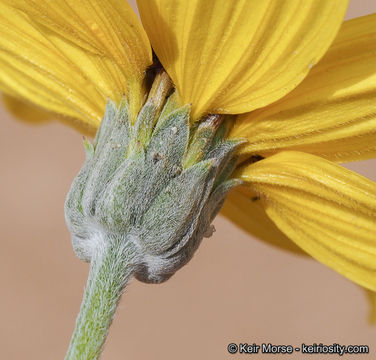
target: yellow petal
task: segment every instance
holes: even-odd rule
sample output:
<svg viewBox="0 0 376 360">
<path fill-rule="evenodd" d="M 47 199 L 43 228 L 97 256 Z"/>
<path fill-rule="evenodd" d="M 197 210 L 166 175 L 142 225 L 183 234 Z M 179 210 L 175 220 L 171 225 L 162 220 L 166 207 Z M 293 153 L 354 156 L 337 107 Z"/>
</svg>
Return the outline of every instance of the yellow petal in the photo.
<svg viewBox="0 0 376 360">
<path fill-rule="evenodd" d="M 375 324 L 376 322 L 376 292 L 367 289 L 363 289 L 366 291 L 366 295 L 368 300 L 369 306 L 369 321 L 371 324 Z"/>
<path fill-rule="evenodd" d="M 269 244 L 294 253 L 302 255 L 307 255 L 299 247 L 282 233 L 270 219 L 266 214 L 260 203 L 257 199 L 256 194 L 250 192 L 249 189 L 243 188 L 231 190 L 220 213 L 226 217 L 242 229 L 251 235 Z"/>
<path fill-rule="evenodd" d="M 8 111 L 15 117 L 21 120 L 26 122 L 35 124 L 40 123 L 45 123 L 53 118 L 53 114 L 42 110 L 32 104 L 21 101 L 11 96 L 3 94 L 2 99 L 3 104 Z"/>
<path fill-rule="evenodd" d="M 207 112 L 222 113 L 241 113 L 265 106 L 285 95 L 299 84 L 314 64 L 320 59 L 331 43 L 342 21 L 347 5 L 347 0 L 266 0 L 262 1 L 250 0 L 231 1 L 227 0 L 137 0 L 141 18 L 157 56 L 172 78 L 184 103 L 192 103 L 195 117 Z"/>
<path fill-rule="evenodd" d="M 117 101 L 123 95 L 132 92 L 133 108 L 139 107 L 143 96 L 140 92 L 141 82 L 145 69 L 151 62 L 150 48 L 141 25 L 127 3 L 120 0 L 96 1 L 83 0 L 75 1 L 41 2 L 21 0 L 8 0 L 0 3 L 0 88 L 5 91 L 59 114 L 79 119 L 90 128 L 97 127 L 103 114 L 107 97 Z"/>
<path fill-rule="evenodd" d="M 97 55 L 113 59 L 129 77 L 137 76 L 138 72 L 150 64 L 151 51 L 146 34 L 136 15 L 127 1 L 121 0 L 69 0 L 49 1 L 27 0 L 6 0 L 5 2 L 26 13 L 30 16 L 31 20 L 46 27 L 51 31 L 79 46 Z"/>
<path fill-rule="evenodd" d="M 297 150 L 319 155 L 331 160 L 344 162 L 376 157 L 376 14 L 345 22 L 336 39 L 324 58 L 317 64 L 302 83 L 288 95 L 279 101 L 263 109 L 239 117 L 230 136 L 247 138 L 249 142 L 241 151 L 246 154 L 259 154 L 265 156 L 284 150 Z"/>
<path fill-rule="evenodd" d="M 357 283 L 371 290 L 376 291 L 376 183 L 340 166 L 310 154 L 286 151 L 260 161 L 240 170 L 236 175 L 246 182 L 260 197 L 267 214 L 275 223 L 279 229 L 305 251 L 318 260 Z"/>
</svg>

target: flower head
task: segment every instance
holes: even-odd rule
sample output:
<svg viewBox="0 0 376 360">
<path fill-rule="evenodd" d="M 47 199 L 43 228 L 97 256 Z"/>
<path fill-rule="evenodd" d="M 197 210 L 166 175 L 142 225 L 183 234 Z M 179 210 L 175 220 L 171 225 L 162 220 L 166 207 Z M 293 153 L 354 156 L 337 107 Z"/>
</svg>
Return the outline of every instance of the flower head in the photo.
<svg viewBox="0 0 376 360">
<path fill-rule="evenodd" d="M 152 48 L 173 82 L 180 105 L 191 104 L 191 124 L 199 123 L 207 114 L 228 114 L 237 115 L 229 135 L 233 139 L 247 139 L 246 143 L 239 151 L 240 160 L 233 176 L 242 180 L 243 186 L 231 192 L 223 212 L 241 226 L 257 236 L 286 248 L 297 249 L 290 240 L 312 256 L 350 279 L 372 291 L 376 291 L 376 184 L 344 168 L 336 163 L 372 158 L 376 153 L 376 47 L 375 14 L 341 24 L 348 2 L 344 0 L 267 0 L 263 1 L 191 0 L 138 0 L 142 24 L 124 0 L 63 0 L 58 2 L 29 0 L 5 0 L 0 5 L 0 87 L 3 92 L 63 116 L 88 132 L 96 130 L 103 115 L 107 98 L 119 104 L 124 94 L 129 104 L 130 116 L 134 122 L 145 100 L 148 88 L 144 76 L 153 59 Z"/>
</svg>

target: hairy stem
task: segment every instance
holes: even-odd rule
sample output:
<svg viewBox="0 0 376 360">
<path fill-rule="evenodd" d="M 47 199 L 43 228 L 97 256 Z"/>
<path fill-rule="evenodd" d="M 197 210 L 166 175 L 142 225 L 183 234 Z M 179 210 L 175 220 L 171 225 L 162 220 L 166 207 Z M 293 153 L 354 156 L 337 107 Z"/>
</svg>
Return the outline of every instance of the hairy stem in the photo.
<svg viewBox="0 0 376 360">
<path fill-rule="evenodd" d="M 95 240 L 95 249 L 92 258 L 88 280 L 80 310 L 67 354 L 65 360 L 87 360 L 98 359 L 100 355 L 120 298 L 125 287 L 134 270 L 134 261 L 136 256 L 132 244 L 121 238 L 115 236 L 105 237 L 98 236 Z"/>
</svg>

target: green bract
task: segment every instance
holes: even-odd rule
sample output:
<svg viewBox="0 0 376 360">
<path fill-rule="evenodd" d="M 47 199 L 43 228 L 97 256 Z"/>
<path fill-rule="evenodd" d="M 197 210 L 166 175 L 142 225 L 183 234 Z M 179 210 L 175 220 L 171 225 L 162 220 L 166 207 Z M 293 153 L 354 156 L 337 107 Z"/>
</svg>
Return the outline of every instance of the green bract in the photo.
<svg viewBox="0 0 376 360">
<path fill-rule="evenodd" d="M 189 106 L 178 107 L 173 95 L 165 100 L 165 95 L 160 96 L 154 88 L 133 125 L 130 120 L 127 102 L 123 100 L 119 107 L 110 101 L 107 105 L 105 115 L 93 144 L 86 142 L 87 160 L 73 183 L 67 198 L 65 209 L 67 223 L 72 234 L 73 245 L 76 253 L 83 260 L 90 261 L 98 247 L 97 241 L 113 234 L 137 254 L 134 258 L 134 276 L 145 282 L 163 282 L 190 260 L 202 239 L 212 233 L 211 223 L 221 206 L 228 191 L 240 182 L 228 178 L 235 166 L 234 152 L 241 142 L 225 140 L 226 125 L 220 116 L 209 116 L 197 126 L 190 126 Z"/>
</svg>

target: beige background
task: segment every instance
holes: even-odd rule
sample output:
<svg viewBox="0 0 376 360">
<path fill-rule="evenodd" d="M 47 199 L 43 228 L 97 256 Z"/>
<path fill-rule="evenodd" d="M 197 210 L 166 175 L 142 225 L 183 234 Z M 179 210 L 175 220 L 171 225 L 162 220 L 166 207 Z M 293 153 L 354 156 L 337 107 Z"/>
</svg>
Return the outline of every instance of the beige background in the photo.
<svg viewBox="0 0 376 360">
<path fill-rule="evenodd" d="M 363 292 L 356 286 L 319 263 L 279 251 L 247 235 L 219 216 L 215 223 L 217 231 L 212 238 L 205 240 L 194 259 L 164 285 L 145 285 L 133 280 L 123 298 L 103 355 L 103 360 L 120 359 L 241 359 L 240 355 L 230 356 L 225 349 L 229 342 L 267 342 L 298 345 L 302 342 L 311 343 L 369 344 L 372 354 L 343 358 L 376 359 L 376 328 L 366 324 L 367 305 Z M 73 178 L 81 166 L 84 156 L 80 135 L 56 122 L 47 125 L 31 127 L 12 118 L 1 109 L 0 146 L 1 174 L 0 179 L 0 359 L 14 360 L 23 359 L 63 359 L 71 334 L 88 272 L 88 265 L 79 261 L 71 250 L 70 237 L 64 222 L 63 207 L 64 199 Z M 376 1 L 353 0 L 350 5 L 350 16 L 358 16 L 376 11 Z M 352 169 L 376 180 L 376 162 L 350 164 Z M 242 358 L 272 359 L 276 356 L 243 355 Z M 337 356 L 311 356 L 306 358 L 336 360 Z M 305 359 L 301 354 L 284 356 L 289 359 Z"/>
</svg>

